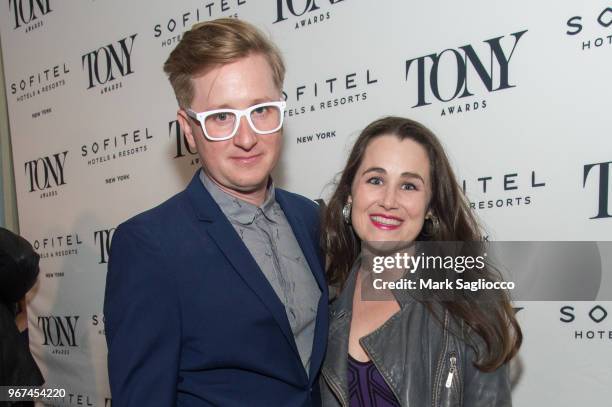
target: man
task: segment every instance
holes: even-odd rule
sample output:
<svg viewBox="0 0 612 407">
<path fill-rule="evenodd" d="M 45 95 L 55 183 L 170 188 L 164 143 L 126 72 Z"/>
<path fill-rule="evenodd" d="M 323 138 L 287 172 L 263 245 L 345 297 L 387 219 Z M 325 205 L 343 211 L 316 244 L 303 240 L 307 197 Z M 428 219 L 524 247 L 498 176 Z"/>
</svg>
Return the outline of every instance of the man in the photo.
<svg viewBox="0 0 612 407">
<path fill-rule="evenodd" d="M 275 188 L 270 175 L 280 156 L 284 103 L 281 98 L 285 68 L 278 50 L 253 25 L 233 19 L 222 19 L 194 25 L 172 52 L 164 66 L 179 103 L 178 120 L 190 146 L 197 149 L 202 165 L 186 189 L 157 207 L 132 218 L 118 227 L 113 239 L 108 271 L 104 311 L 109 354 L 108 361 L 113 406 L 308 406 L 320 404 L 317 382 L 327 336 L 327 290 L 318 243 L 318 213 L 316 204 L 306 198 Z"/>
</svg>

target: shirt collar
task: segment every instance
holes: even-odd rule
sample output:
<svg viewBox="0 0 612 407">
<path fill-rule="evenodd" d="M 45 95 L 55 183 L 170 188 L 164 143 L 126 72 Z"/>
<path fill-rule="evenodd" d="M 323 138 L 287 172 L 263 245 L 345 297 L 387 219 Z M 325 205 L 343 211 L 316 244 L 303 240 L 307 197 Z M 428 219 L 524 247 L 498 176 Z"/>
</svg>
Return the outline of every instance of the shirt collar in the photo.
<svg viewBox="0 0 612 407">
<path fill-rule="evenodd" d="M 210 179 L 204 170 L 200 170 L 199 177 L 204 186 L 211 195 L 214 201 L 218 204 L 222 211 L 228 218 L 233 219 L 241 224 L 246 225 L 253 223 L 258 213 L 262 213 L 269 221 L 274 222 L 278 215 L 279 208 L 276 204 L 275 195 L 275 187 L 270 176 L 265 199 L 260 207 L 235 197 L 220 189 L 218 185 Z"/>
</svg>

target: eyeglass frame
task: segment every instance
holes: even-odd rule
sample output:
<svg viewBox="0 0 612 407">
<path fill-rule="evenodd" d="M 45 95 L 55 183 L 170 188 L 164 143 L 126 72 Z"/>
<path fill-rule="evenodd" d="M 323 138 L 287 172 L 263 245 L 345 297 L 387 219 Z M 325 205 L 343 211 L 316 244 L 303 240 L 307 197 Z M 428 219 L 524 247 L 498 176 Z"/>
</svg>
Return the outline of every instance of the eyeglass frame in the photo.
<svg viewBox="0 0 612 407">
<path fill-rule="evenodd" d="M 231 139 L 235 136 L 239 128 L 242 117 L 245 116 L 250 127 L 254 132 L 261 135 L 270 134 L 275 132 L 282 128 L 284 119 L 284 111 L 286 107 L 286 101 L 272 101 L 257 104 L 241 110 L 239 109 L 218 109 L 201 112 L 196 112 L 189 108 L 185 109 L 188 116 L 198 121 L 203 131 L 205 138 L 211 141 L 222 141 Z M 233 129 L 229 136 L 218 138 L 214 138 L 209 135 L 206 129 L 205 120 L 208 116 L 224 112 L 231 113 L 235 115 L 237 119 Z M 261 131 L 255 128 L 250 115 L 252 111 L 263 106 L 276 106 L 280 111 L 280 121 L 279 126 L 272 130 L 266 131 Z"/>
</svg>

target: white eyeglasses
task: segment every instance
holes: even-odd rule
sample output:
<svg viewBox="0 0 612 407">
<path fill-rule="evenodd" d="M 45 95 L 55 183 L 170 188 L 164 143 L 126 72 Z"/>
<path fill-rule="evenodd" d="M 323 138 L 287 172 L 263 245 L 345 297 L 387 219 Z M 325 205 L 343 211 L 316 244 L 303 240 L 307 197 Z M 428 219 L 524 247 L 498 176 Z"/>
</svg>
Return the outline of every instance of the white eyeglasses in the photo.
<svg viewBox="0 0 612 407">
<path fill-rule="evenodd" d="M 231 139 L 236 133 L 240 124 L 241 119 L 244 115 L 252 130 L 258 134 L 270 134 L 276 132 L 282 127 L 286 102 L 284 101 L 276 101 L 258 104 L 242 110 L 230 109 L 219 109 L 197 113 L 190 109 L 186 109 L 187 115 L 200 123 L 206 138 L 212 141 L 219 141 Z"/>
</svg>

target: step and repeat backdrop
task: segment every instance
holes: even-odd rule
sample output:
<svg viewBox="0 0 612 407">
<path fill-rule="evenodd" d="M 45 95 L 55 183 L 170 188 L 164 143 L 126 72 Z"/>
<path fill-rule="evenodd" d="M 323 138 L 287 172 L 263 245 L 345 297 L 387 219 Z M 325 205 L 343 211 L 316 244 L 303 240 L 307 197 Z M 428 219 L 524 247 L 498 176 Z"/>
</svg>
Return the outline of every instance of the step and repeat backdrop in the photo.
<svg viewBox="0 0 612 407">
<path fill-rule="evenodd" d="M 473 1 L 259 0 L 118 1 L 9 0 L 0 5 L 1 36 L 17 191 L 20 230 L 41 255 L 40 280 L 27 299 L 31 349 L 50 387 L 66 388 L 68 394 L 55 405 L 110 406 L 102 309 L 109 248 L 116 225 L 182 190 L 199 165 L 197 154 L 186 145 L 176 120 L 176 102 L 161 66 L 184 32 L 199 21 L 229 16 L 250 21 L 270 35 L 285 55 L 288 70 L 284 88 L 287 104 L 283 157 L 274 175 L 276 184 L 314 199 L 328 197 L 355 137 L 366 124 L 384 115 L 402 115 L 421 121 L 442 138 L 474 210 L 486 228 L 484 239 L 520 241 L 612 241 L 612 74 L 612 3 L 601 0 L 575 1 Z M 518 406 L 603 406 L 612 403 L 612 305 L 612 264 L 602 256 L 600 273 L 592 275 L 577 268 L 578 282 L 597 280 L 598 293 L 589 301 L 528 301 L 517 303 L 526 341 L 513 367 L 514 403 Z"/>
</svg>

